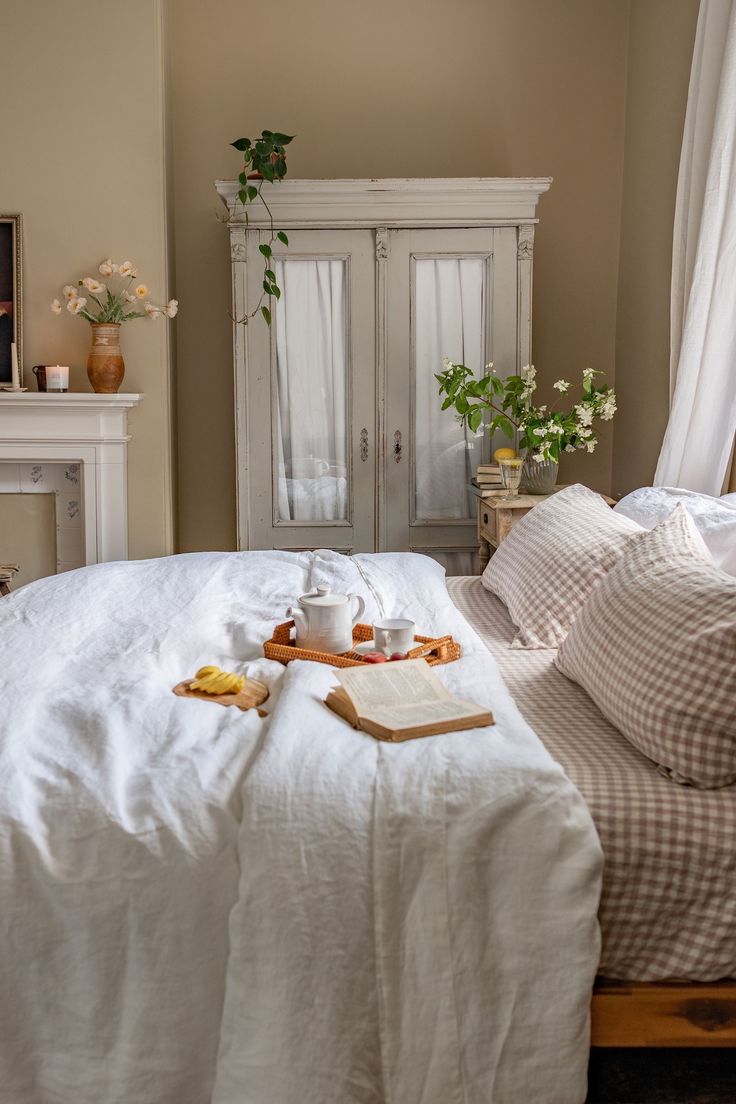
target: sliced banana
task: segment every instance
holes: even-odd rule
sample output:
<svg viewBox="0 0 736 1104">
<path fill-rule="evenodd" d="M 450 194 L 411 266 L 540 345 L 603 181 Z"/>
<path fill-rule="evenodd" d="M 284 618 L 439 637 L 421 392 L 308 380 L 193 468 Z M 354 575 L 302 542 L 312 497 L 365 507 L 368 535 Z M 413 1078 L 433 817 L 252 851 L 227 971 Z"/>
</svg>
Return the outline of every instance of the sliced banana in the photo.
<svg viewBox="0 0 736 1104">
<path fill-rule="evenodd" d="M 194 680 L 190 684 L 190 688 L 211 695 L 221 695 L 231 693 L 239 693 L 245 687 L 245 677 L 231 672 L 226 672 L 215 666 L 209 665 L 199 669 Z"/>
</svg>

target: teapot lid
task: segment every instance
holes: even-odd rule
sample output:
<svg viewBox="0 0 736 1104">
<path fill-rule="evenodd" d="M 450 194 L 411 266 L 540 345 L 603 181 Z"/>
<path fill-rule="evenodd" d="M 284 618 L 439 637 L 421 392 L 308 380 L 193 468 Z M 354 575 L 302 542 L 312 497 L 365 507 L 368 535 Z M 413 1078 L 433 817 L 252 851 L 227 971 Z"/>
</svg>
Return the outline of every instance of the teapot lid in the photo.
<svg viewBox="0 0 736 1104">
<path fill-rule="evenodd" d="M 316 594 L 306 594 L 299 597 L 299 605 L 318 606 L 336 606 L 346 603 L 349 598 L 345 595 L 332 593 L 329 586 L 323 585 L 316 586 Z"/>
</svg>

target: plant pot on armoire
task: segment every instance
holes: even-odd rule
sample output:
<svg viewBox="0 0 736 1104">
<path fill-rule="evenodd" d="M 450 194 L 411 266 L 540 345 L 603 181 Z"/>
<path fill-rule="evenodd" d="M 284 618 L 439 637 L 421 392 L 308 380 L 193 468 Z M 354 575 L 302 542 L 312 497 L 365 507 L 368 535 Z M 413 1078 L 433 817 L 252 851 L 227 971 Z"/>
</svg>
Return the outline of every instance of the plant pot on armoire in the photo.
<svg viewBox="0 0 736 1104">
<path fill-rule="evenodd" d="M 148 301 L 149 287 L 143 283 L 138 283 L 138 271 L 131 261 L 117 263 L 108 258 L 99 264 L 98 271 L 107 282 L 98 281 L 95 277 L 85 276 L 73 284 L 66 284 L 61 291 L 69 314 L 79 316 L 90 323 L 92 338 L 87 364 L 88 377 L 94 391 L 100 394 L 117 394 L 124 377 L 125 366 L 120 347 L 120 330 L 122 324 L 137 318 L 157 319 L 162 316 L 172 318 L 177 314 L 178 302 L 174 298 L 162 307 Z M 51 310 L 57 316 L 62 313 L 63 303 L 56 297 L 51 304 Z"/>
</svg>

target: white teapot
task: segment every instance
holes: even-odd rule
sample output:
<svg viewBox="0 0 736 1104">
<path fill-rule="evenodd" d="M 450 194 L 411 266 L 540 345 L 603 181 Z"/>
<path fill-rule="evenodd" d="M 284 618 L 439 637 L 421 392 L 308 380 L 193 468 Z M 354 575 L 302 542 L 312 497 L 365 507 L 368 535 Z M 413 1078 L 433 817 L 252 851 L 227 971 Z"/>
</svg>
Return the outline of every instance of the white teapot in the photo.
<svg viewBox="0 0 736 1104">
<path fill-rule="evenodd" d="M 293 618 L 296 628 L 296 643 L 298 647 L 333 654 L 350 651 L 353 645 L 352 629 L 365 611 L 365 603 L 362 597 L 354 595 L 333 594 L 328 586 L 319 585 L 315 594 L 302 595 L 298 600 L 298 606 L 287 609 L 287 615 Z"/>
</svg>

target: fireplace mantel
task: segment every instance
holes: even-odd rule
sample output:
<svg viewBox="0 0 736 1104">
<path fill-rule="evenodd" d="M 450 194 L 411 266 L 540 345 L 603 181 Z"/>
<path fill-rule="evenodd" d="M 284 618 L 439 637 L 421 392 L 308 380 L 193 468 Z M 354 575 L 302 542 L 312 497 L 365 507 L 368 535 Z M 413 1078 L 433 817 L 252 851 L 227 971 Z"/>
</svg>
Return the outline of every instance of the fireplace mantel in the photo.
<svg viewBox="0 0 736 1104">
<path fill-rule="evenodd" d="M 130 438 L 127 426 L 128 411 L 138 405 L 143 396 L 139 394 L 102 395 L 87 393 L 0 392 L 0 463 L 39 464 L 79 463 L 81 467 L 85 563 L 90 564 L 127 558 L 127 443 Z"/>
</svg>

